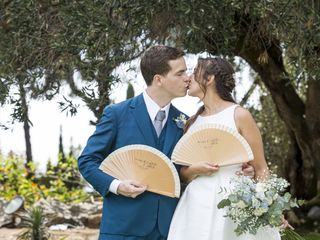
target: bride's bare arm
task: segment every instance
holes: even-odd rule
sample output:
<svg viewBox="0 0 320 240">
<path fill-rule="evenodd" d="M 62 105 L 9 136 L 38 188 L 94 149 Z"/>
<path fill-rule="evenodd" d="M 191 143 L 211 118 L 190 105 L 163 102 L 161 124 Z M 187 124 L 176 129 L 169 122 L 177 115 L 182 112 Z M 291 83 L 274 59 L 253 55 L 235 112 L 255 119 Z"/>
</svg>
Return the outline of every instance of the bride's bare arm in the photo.
<svg viewBox="0 0 320 240">
<path fill-rule="evenodd" d="M 264 152 L 262 138 L 259 130 L 255 121 L 249 111 L 241 107 L 237 107 L 235 113 L 235 121 L 238 129 L 240 133 L 246 140 L 249 144 L 253 152 L 254 157 L 253 161 L 249 162 L 250 165 L 252 165 L 255 171 L 255 179 L 259 180 L 260 179 L 264 179 L 269 173 L 266 161 L 264 156 Z"/>
</svg>

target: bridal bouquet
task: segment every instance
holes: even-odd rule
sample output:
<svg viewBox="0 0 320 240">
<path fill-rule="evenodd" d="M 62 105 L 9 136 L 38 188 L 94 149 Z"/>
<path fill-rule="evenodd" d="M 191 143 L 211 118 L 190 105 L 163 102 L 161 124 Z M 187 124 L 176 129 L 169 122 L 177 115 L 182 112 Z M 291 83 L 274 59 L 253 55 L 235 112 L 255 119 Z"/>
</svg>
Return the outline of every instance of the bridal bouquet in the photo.
<svg viewBox="0 0 320 240">
<path fill-rule="evenodd" d="M 275 227 L 279 227 L 282 222 L 283 211 L 295 207 L 299 207 L 302 203 L 302 201 L 297 201 L 296 199 L 292 199 L 290 193 L 286 192 L 285 191 L 289 184 L 285 179 L 277 177 L 275 174 L 271 174 L 268 178 L 260 182 L 256 182 L 253 178 L 242 175 L 236 177 L 231 180 L 231 184 L 233 187 L 230 192 L 226 189 L 221 189 L 221 193 L 226 193 L 226 198 L 220 201 L 217 208 L 226 208 L 226 217 L 230 217 L 237 225 L 235 232 L 238 236 L 248 232 L 254 235 L 256 234 L 259 228 L 266 226 Z"/>
</svg>

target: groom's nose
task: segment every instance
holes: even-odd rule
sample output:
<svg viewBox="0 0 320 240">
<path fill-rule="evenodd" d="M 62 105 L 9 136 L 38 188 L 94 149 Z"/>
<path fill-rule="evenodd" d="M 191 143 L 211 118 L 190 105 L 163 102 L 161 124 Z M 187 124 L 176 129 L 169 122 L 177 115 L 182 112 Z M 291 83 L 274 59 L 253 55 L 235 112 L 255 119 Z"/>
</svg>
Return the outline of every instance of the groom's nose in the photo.
<svg viewBox="0 0 320 240">
<path fill-rule="evenodd" d="M 187 75 L 184 80 L 184 82 L 188 83 L 189 84 L 191 80 L 191 75 Z"/>
</svg>

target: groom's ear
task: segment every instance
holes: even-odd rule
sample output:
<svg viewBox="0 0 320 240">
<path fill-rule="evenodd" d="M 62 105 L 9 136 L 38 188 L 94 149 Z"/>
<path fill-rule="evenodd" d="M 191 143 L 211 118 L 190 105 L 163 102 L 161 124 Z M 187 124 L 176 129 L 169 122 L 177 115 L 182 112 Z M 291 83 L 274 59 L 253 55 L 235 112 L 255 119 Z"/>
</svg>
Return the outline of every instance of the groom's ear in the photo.
<svg viewBox="0 0 320 240">
<path fill-rule="evenodd" d="M 154 74 L 153 80 L 153 84 L 157 85 L 155 86 L 160 86 L 161 84 L 161 77 L 162 79 L 161 75 L 157 74 L 155 76 Z"/>
</svg>

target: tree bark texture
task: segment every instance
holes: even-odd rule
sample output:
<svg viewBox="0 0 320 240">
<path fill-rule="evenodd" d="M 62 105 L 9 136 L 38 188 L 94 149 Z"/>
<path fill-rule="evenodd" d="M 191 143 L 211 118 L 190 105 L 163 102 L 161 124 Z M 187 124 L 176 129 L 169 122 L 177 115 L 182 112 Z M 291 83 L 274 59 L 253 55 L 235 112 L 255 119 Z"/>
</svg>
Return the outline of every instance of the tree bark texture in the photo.
<svg viewBox="0 0 320 240">
<path fill-rule="evenodd" d="M 19 89 L 21 102 L 22 118 L 21 120 L 23 123 L 24 132 L 25 136 L 26 154 L 26 166 L 31 162 L 33 161 L 32 156 L 31 138 L 30 135 L 30 121 L 29 117 L 28 106 L 26 98 L 26 92 L 23 84 L 24 82 L 24 80 L 18 79 L 19 83 Z M 30 168 L 28 167 L 27 167 L 28 169 Z"/>
<path fill-rule="evenodd" d="M 319 104 L 320 98 L 320 80 L 308 79 L 308 90 L 306 96 L 306 101 L 302 100 L 295 90 L 290 78 L 285 69 L 282 56 L 282 49 L 277 39 L 265 39 L 261 37 L 259 40 L 256 39 L 249 44 L 243 41 L 247 35 L 248 27 L 247 29 L 245 23 L 242 27 L 239 38 L 238 47 L 236 50 L 235 55 L 239 56 L 246 60 L 251 67 L 257 72 L 268 89 L 275 103 L 277 111 L 280 117 L 285 123 L 291 139 L 291 144 L 285 164 L 286 173 L 291 185 L 291 191 L 295 196 L 309 200 L 319 195 L 320 191 L 320 174 L 318 173 L 320 162 L 320 108 Z M 261 56 L 263 53 L 266 59 L 262 63 Z"/>
</svg>

